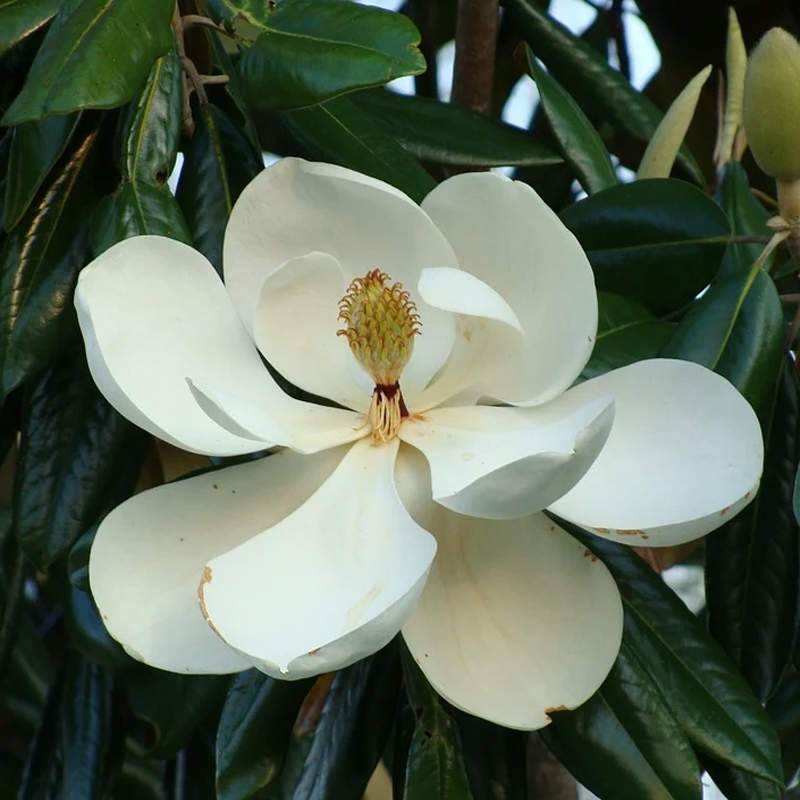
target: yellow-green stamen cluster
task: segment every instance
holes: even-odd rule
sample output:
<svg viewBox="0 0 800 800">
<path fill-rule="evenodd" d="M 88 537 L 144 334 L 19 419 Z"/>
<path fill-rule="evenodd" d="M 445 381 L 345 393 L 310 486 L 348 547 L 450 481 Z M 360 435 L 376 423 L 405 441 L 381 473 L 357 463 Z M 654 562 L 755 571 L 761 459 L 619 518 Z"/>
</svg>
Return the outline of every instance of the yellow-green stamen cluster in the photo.
<svg viewBox="0 0 800 800">
<path fill-rule="evenodd" d="M 389 275 L 376 269 L 359 278 L 354 279 L 339 304 L 339 319 L 346 325 L 336 333 L 345 337 L 358 362 L 372 378 L 375 384 L 369 415 L 374 443 L 386 442 L 394 438 L 404 417 L 408 416 L 399 385 L 400 375 L 410 359 L 413 349 L 414 336 L 420 334 L 420 319 L 410 295 L 399 282 L 389 285 Z"/>
</svg>

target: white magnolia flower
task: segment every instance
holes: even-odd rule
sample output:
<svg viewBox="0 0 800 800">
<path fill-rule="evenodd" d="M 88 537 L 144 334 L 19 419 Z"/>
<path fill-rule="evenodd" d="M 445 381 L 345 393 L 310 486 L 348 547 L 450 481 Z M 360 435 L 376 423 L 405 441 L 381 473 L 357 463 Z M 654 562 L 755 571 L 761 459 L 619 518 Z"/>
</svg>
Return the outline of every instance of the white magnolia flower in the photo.
<svg viewBox="0 0 800 800">
<path fill-rule="evenodd" d="M 147 491 L 112 511 L 99 528 L 90 559 L 91 588 L 109 632 L 138 660 L 175 672 L 227 673 L 255 666 L 274 677 L 299 678 L 346 666 L 384 646 L 399 630 L 433 686 L 455 706 L 510 727 L 533 730 L 548 723 L 550 710 L 579 706 L 599 687 L 617 655 L 623 622 L 619 593 L 605 566 L 540 512 L 546 508 L 603 536 L 628 544 L 671 545 L 706 534 L 745 506 L 757 488 L 762 464 L 761 434 L 753 411 L 728 382 L 696 364 L 665 360 L 644 361 L 570 388 L 588 359 L 597 331 L 597 302 L 591 269 L 577 241 L 528 186 L 488 173 L 459 175 L 442 183 L 419 205 L 384 183 L 336 166 L 286 159 L 260 174 L 243 192 L 230 217 L 224 245 L 225 286 L 202 255 L 168 238 L 129 238 L 105 252 L 81 273 L 76 302 L 92 374 L 110 403 L 136 424 L 185 450 L 235 456 L 282 444 L 282 453 Z M 332 402 L 326 405 L 293 399 L 276 385 L 261 356 L 292 385 Z"/>
</svg>

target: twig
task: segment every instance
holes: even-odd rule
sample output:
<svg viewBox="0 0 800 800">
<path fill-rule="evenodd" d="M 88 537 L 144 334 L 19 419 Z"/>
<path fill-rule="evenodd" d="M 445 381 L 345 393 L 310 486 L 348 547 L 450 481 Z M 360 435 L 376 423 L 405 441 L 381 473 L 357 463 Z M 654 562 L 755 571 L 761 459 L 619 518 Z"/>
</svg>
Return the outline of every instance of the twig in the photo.
<svg viewBox="0 0 800 800">
<path fill-rule="evenodd" d="M 459 0 L 456 30 L 456 45 L 452 100 L 456 104 L 487 114 L 491 108 L 498 26 L 498 0 Z"/>
</svg>

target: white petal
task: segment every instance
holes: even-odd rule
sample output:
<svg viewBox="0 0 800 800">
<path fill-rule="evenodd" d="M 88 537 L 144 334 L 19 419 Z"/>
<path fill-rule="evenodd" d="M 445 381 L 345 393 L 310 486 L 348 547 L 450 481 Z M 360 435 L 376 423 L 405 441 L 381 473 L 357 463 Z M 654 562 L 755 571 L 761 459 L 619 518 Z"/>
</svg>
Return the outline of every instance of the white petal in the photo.
<svg viewBox="0 0 800 800">
<path fill-rule="evenodd" d="M 411 652 L 438 693 L 449 702 L 467 712 L 506 727 L 531 730 L 547 725 L 550 712 L 578 706 L 597 690 L 615 661 L 622 634 L 622 607 L 616 584 L 602 563 L 541 513 L 515 521 L 495 521 L 464 517 L 430 503 L 415 508 L 415 518 L 435 534 L 439 547 L 431 574 L 413 615 L 402 629 Z M 408 482 L 399 476 L 399 487 L 405 500 Z"/>
<path fill-rule="evenodd" d="M 347 288 L 344 272 L 338 261 L 330 255 L 316 252 L 289 260 L 266 279 L 260 293 L 255 322 L 255 340 L 266 359 L 287 380 L 305 391 L 334 401 L 341 405 L 364 412 L 368 409 L 373 386 L 362 388 L 351 377 L 354 359 L 345 338 L 336 334 L 343 324 L 338 320 L 338 304 Z"/>
<path fill-rule="evenodd" d="M 137 425 L 183 449 L 207 454 L 228 455 L 252 452 L 270 445 L 237 437 L 215 423 L 198 406 L 186 381 L 187 376 L 224 385 L 235 385 L 244 396 L 260 403 L 282 393 L 263 366 L 259 356 L 231 305 L 227 292 L 209 262 L 200 254 L 184 244 L 163 237 L 147 236 L 126 239 L 105 252 L 81 272 L 74 297 L 92 376 L 109 402 L 122 414 Z"/>
<path fill-rule="evenodd" d="M 394 636 L 410 614 L 424 584 L 436 550 L 434 539 L 411 519 L 399 499 L 394 484 L 393 473 L 398 441 L 376 447 L 365 441 L 355 444 L 325 484 L 296 512 L 239 547 L 210 561 L 200 591 L 206 617 L 221 638 L 269 675 L 294 679 L 342 668 L 380 649 Z"/>
<path fill-rule="evenodd" d="M 610 394 L 615 398 L 616 418 L 609 440 L 590 470 L 574 489 L 550 507 L 554 513 L 601 535 L 632 545 L 662 546 L 678 544 L 701 537 L 723 524 L 752 500 L 759 483 L 763 461 L 763 445 L 760 427 L 753 409 L 727 380 L 692 362 L 658 359 L 635 363 L 580 384 L 572 391 L 585 400 Z"/>
<path fill-rule="evenodd" d="M 413 355 L 402 377 L 405 391 L 415 391 L 425 386 L 446 362 L 454 339 L 452 315 L 423 303 L 415 294 L 420 271 L 428 266 L 458 267 L 456 257 L 444 236 L 414 202 L 393 187 L 341 167 L 313 163 L 287 157 L 261 172 L 244 190 L 234 206 L 226 231 L 223 254 L 225 281 L 233 301 L 247 327 L 254 330 L 259 293 L 266 278 L 290 259 L 316 252 L 329 254 L 342 265 L 347 283 L 373 269 L 381 269 L 410 292 L 422 318 L 423 333 L 415 343 Z M 335 320 L 338 310 L 335 303 L 330 312 Z"/>
<path fill-rule="evenodd" d="M 287 452 L 162 486 L 133 497 L 110 513 L 100 525 L 90 555 L 89 574 L 92 593 L 109 632 L 136 658 L 161 669 L 192 673 L 226 673 L 248 668 L 250 664 L 213 634 L 199 610 L 197 588 L 207 561 L 244 541 L 293 512 L 329 476 L 346 451 L 340 450 L 309 457 Z"/>
<path fill-rule="evenodd" d="M 189 384 L 200 407 L 217 423 L 237 435 L 257 440 L 267 439 L 303 454 L 308 454 L 351 442 L 366 436 L 370 430 L 364 425 L 364 416 L 348 410 L 329 407 L 295 400 L 285 395 L 280 399 L 266 404 L 256 404 L 233 393 L 199 383 L 189 379 Z"/>
<path fill-rule="evenodd" d="M 484 518 L 507 519 L 525 516 L 543 509 L 574 486 L 590 467 L 608 437 L 614 418 L 613 402 L 607 397 L 578 405 L 569 392 L 548 404 L 531 409 L 481 406 L 433 409 L 420 418 L 406 420 L 400 430 L 401 439 L 422 451 L 431 467 L 433 499 L 455 512 Z"/>
<path fill-rule="evenodd" d="M 422 206 L 446 236 L 456 252 L 460 267 L 493 287 L 512 308 L 525 333 L 525 346 L 515 357 L 508 357 L 506 340 L 490 345 L 497 348 L 498 357 L 485 362 L 486 378 L 480 384 L 486 394 L 512 404 L 531 405 L 551 400 L 570 386 L 587 361 L 595 340 L 598 313 L 593 275 L 587 257 L 573 235 L 529 186 L 489 172 L 457 175 L 441 183 L 424 200 Z M 505 334 L 501 327 L 473 325 L 467 337 L 456 338 L 456 349 L 475 345 L 475 337 Z M 455 293 L 445 307 L 458 312 L 459 294 Z M 440 305 L 445 300 L 426 295 L 429 304 Z M 443 281 L 438 296 L 449 297 Z M 465 306 L 463 314 L 473 313 Z"/>
</svg>

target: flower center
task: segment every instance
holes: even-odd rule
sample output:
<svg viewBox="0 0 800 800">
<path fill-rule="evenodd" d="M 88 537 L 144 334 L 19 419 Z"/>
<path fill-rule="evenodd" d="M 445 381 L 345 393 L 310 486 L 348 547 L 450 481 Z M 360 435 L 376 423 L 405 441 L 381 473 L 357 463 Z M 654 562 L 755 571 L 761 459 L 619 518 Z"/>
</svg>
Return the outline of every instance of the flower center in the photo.
<svg viewBox="0 0 800 800">
<path fill-rule="evenodd" d="M 420 319 L 410 295 L 399 282 L 389 285 L 390 277 L 380 270 L 371 270 L 365 276 L 354 279 L 339 304 L 339 319 L 346 325 L 336 333 L 346 338 L 351 350 L 361 366 L 375 382 L 368 418 L 372 426 L 373 444 L 391 441 L 395 437 L 402 422 L 409 414 L 404 402 L 399 383 L 399 377 L 412 355 L 414 336 L 420 334 Z"/>
</svg>

